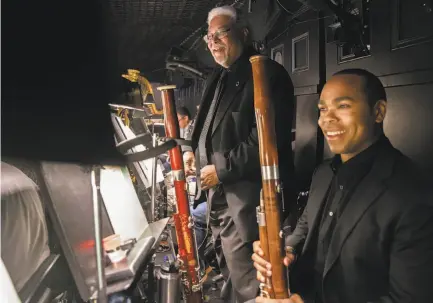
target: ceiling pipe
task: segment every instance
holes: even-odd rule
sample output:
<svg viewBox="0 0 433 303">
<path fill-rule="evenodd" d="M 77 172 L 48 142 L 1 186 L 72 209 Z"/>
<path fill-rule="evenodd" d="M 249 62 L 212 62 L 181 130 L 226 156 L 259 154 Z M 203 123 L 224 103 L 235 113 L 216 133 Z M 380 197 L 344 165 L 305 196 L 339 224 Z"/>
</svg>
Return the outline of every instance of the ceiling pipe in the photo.
<svg viewBox="0 0 433 303">
<path fill-rule="evenodd" d="M 205 77 L 204 73 L 192 67 L 182 63 L 171 61 L 166 61 L 166 69 L 172 70 L 175 71 L 178 69 L 184 70 L 185 71 L 195 77 L 197 77 L 201 79 L 205 79 Z"/>
</svg>

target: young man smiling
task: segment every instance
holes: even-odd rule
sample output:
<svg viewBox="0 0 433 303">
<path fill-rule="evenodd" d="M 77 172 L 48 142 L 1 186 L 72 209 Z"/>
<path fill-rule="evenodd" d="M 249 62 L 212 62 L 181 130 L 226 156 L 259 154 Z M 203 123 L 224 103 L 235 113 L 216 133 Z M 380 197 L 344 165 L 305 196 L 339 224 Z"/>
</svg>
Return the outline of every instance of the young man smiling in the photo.
<svg viewBox="0 0 433 303">
<path fill-rule="evenodd" d="M 308 203 L 292 235 L 286 237 L 287 253 L 284 263 L 291 266 L 291 290 L 300 294 L 306 302 L 348 303 L 357 302 L 431 302 L 433 298 L 433 289 L 430 284 L 433 279 L 433 223 L 432 194 L 417 172 L 410 160 L 393 147 L 382 131 L 387 108 L 386 93 L 379 79 L 365 70 L 352 69 L 338 72 L 324 86 L 318 106 L 320 112 L 319 125 L 335 157 L 318 167 L 313 177 Z M 260 281 L 264 276 L 273 274 L 271 266 L 261 258 L 262 252 L 259 242 L 255 242 L 253 257 Z M 301 302 L 298 297 L 284 300 L 272 300 L 257 297 L 256 302 Z"/>
</svg>

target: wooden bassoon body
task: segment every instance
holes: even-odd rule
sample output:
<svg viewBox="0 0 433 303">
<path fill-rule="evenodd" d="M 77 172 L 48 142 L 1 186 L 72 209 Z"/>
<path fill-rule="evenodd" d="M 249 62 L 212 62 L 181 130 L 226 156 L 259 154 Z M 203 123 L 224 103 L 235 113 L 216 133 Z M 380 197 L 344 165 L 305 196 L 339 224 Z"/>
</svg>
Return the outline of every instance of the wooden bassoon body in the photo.
<svg viewBox="0 0 433 303">
<path fill-rule="evenodd" d="M 265 56 L 258 55 L 249 58 L 252 66 L 254 89 L 254 103 L 258 134 L 260 159 L 262 180 L 262 188 L 260 204 L 257 208 L 257 216 L 259 227 L 259 231 L 260 243 L 265 255 L 264 258 L 271 263 L 272 269 L 272 275 L 265 283 L 261 285 L 261 295 L 267 297 L 275 299 L 283 299 L 289 297 L 286 269 L 283 263 L 284 253 L 284 248 L 281 230 L 282 188 L 279 177 L 279 167 L 277 145 L 275 126 L 275 114 L 273 104 L 273 100 L 271 100 L 271 87 L 268 76 L 267 67 L 270 59 Z"/>
<path fill-rule="evenodd" d="M 180 268 L 184 294 L 186 303 L 199 303 L 203 302 L 202 286 L 201 285 L 199 271 L 200 273 L 195 235 L 194 234 L 192 217 L 190 215 L 190 209 L 187 192 L 182 153 L 181 148 L 178 146 L 169 151 L 177 204 L 177 212 L 173 215 L 174 219 L 178 245 L 178 259 L 181 264 Z M 177 117 L 174 96 L 174 92 L 175 86 L 164 86 L 156 88 L 162 92 L 162 97 L 164 116 L 165 131 L 168 138 L 180 139 L 180 130 Z"/>
</svg>

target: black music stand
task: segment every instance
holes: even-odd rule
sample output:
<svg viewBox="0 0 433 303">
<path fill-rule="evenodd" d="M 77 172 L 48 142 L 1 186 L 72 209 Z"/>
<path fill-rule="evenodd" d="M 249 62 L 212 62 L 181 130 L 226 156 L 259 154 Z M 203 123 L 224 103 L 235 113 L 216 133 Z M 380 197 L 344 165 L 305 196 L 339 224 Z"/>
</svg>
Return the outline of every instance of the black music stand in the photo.
<svg viewBox="0 0 433 303">
<path fill-rule="evenodd" d="M 98 202 L 100 214 L 97 224 L 101 224 L 99 236 L 95 238 L 95 230 L 91 178 L 91 167 L 71 164 L 42 162 L 39 172 L 43 181 L 41 188 L 49 198 L 47 202 L 47 208 L 53 223 L 53 228 L 57 234 L 66 259 L 81 297 L 85 301 L 94 298 L 98 295 L 98 300 L 104 301 L 102 297 L 106 295 L 129 289 L 139 278 L 158 245 L 157 242 L 169 219 L 164 219 L 149 225 L 137 240 L 137 242 L 127 256 L 127 261 L 116 267 L 107 264 L 103 269 L 104 277 L 103 285 L 106 285 L 106 293 L 99 293 L 99 282 L 97 278 L 97 255 L 94 244 L 94 238 L 101 239 L 114 233 L 113 227 L 104 205 L 99 198 Z"/>
</svg>

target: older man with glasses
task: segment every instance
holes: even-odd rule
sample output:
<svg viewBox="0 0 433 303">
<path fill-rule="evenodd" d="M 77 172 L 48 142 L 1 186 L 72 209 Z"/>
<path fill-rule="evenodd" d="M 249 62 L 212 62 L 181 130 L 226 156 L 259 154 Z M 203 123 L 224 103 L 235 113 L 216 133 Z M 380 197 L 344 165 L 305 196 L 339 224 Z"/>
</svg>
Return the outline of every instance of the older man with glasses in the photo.
<svg viewBox="0 0 433 303">
<path fill-rule="evenodd" d="M 209 209 L 208 221 L 215 241 L 218 258 L 222 272 L 227 283 L 221 296 L 224 302 L 243 302 L 255 298 L 258 292 L 258 283 L 251 258 L 253 241 L 258 239 L 258 230 L 255 209 L 259 202 L 261 179 L 257 129 L 255 121 L 252 70 L 249 60 L 250 56 L 257 54 L 251 46 L 249 31 L 232 6 L 223 6 L 211 10 L 208 15 L 208 33 L 204 38 L 217 66 L 208 78 L 192 135 L 192 147 L 194 155 L 190 152 L 190 157 L 195 157 L 198 186 L 197 201 L 206 196 Z M 267 76 L 272 80 L 272 99 L 276 114 L 275 123 L 280 161 L 280 175 L 283 181 L 293 176 L 293 164 L 291 144 L 291 131 L 294 103 L 293 86 L 290 78 L 284 67 L 271 60 Z M 287 201 L 293 196 L 287 182 L 285 196 Z"/>
</svg>

